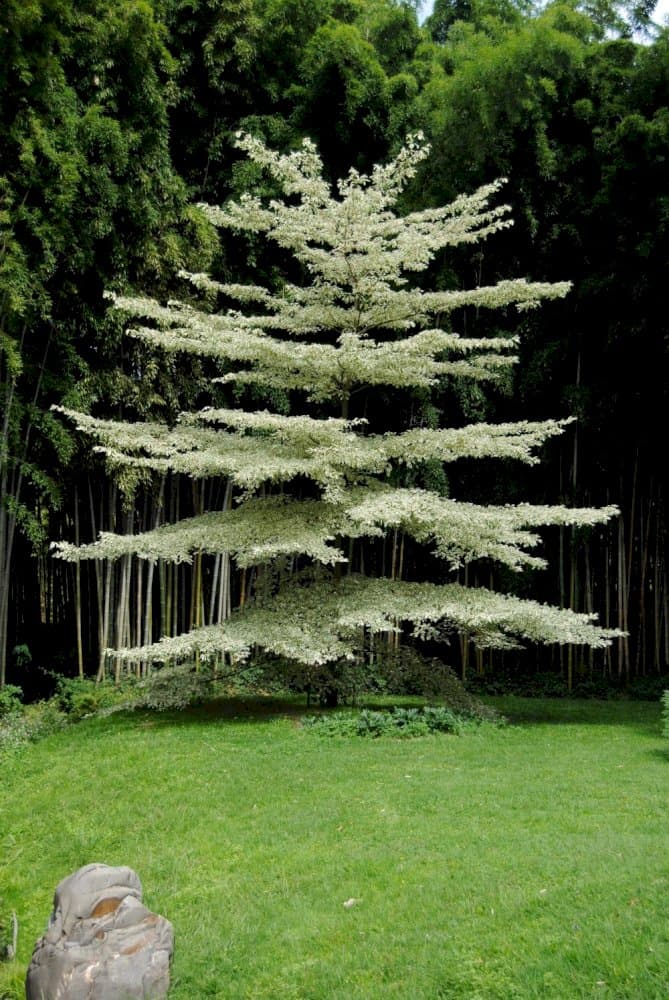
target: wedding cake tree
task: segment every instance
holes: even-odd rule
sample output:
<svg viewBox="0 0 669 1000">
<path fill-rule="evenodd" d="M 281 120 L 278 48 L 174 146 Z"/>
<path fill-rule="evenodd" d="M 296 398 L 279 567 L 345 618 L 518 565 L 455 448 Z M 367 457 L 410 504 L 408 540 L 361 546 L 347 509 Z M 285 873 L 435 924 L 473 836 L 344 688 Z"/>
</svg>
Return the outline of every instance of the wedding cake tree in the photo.
<svg viewBox="0 0 669 1000">
<path fill-rule="evenodd" d="M 431 389 L 445 377 L 493 381 L 515 361 L 516 337 L 470 338 L 450 330 L 450 314 L 463 307 L 527 309 L 567 293 L 569 285 L 510 280 L 468 290 L 426 291 L 412 282 L 442 249 L 475 243 L 510 224 L 507 207 L 490 207 L 500 184 L 491 184 L 444 207 L 397 215 L 397 200 L 429 152 L 421 136 L 411 137 L 395 159 L 365 175 L 352 170 L 332 191 L 314 145 L 307 139 L 297 151 L 281 156 L 250 135 L 239 134 L 238 145 L 284 194 L 275 200 L 248 193 L 221 208 L 205 208 L 214 225 L 272 242 L 295 257 L 302 278 L 275 289 L 253 284 L 218 283 L 203 273 L 184 276 L 208 298 L 229 303 L 223 311 L 200 310 L 184 302 L 117 297 L 115 305 L 136 318 L 130 333 L 162 350 L 207 356 L 221 362 L 220 383 L 255 389 L 236 398 L 289 396 L 291 414 L 229 406 L 182 414 L 176 426 L 103 420 L 64 410 L 118 469 L 224 478 L 232 489 L 236 504 L 137 535 L 104 534 L 89 546 L 57 545 L 58 554 L 64 559 L 110 559 L 133 553 L 142 560 L 190 560 L 198 553 L 228 553 L 240 568 L 256 567 L 254 588 L 242 588 L 239 606 L 226 620 L 120 652 L 123 659 L 155 662 L 227 655 L 239 662 L 259 648 L 308 665 L 358 657 L 370 635 L 394 630 L 439 640 L 461 631 L 480 647 L 510 648 L 524 641 L 604 646 L 618 633 L 598 626 L 594 617 L 455 582 L 439 584 L 387 574 L 366 575 L 361 558 L 355 571 L 349 559 L 352 539 L 364 554 L 365 541 L 399 530 L 456 568 L 475 560 L 494 560 L 514 570 L 544 565 L 535 552 L 539 525 L 595 525 L 615 514 L 615 508 L 581 509 L 526 504 L 489 506 L 460 501 L 428 489 L 399 485 L 398 468 L 409 470 L 427 461 L 449 464 L 463 458 L 505 458 L 534 464 L 538 447 L 562 431 L 567 421 L 479 423 L 457 428 L 409 427 L 399 432 L 374 432 L 364 420 L 350 416 L 354 395 L 374 386 Z"/>
</svg>

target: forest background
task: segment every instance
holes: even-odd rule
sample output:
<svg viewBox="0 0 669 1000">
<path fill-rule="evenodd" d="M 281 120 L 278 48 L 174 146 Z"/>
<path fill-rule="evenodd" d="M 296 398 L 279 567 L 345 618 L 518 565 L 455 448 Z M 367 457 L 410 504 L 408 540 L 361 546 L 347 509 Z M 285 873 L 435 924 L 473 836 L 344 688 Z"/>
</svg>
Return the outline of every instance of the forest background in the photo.
<svg viewBox="0 0 669 1000">
<path fill-rule="evenodd" d="M 49 410 L 56 403 L 115 418 L 172 420 L 180 410 L 208 404 L 211 373 L 204 362 L 185 365 L 123 338 L 120 317 L 108 309 L 104 290 L 141 290 L 163 298 L 175 293 L 178 270 L 211 271 L 229 281 L 277 281 L 282 261 L 259 241 L 243 259 L 231 243 L 216 244 L 197 202 L 219 202 L 260 182 L 232 145 L 235 132 L 244 127 L 280 150 L 294 148 L 305 134 L 314 139 L 333 179 L 353 166 L 365 170 L 398 150 L 408 132 L 423 129 L 433 150 L 406 199 L 406 209 L 437 205 L 503 175 L 516 226 L 471 252 L 441 256 L 424 279 L 434 289 L 460 288 L 525 275 L 535 281 L 574 281 L 571 295 L 521 319 L 462 310 L 453 327 L 474 336 L 520 331 L 521 362 L 507 384 L 487 394 L 445 382 L 436 400 L 389 392 L 375 400 L 393 422 L 446 425 L 576 415 L 577 421 L 532 470 L 466 463 L 431 487 L 479 502 L 564 502 L 572 506 L 619 504 L 622 516 L 606 528 L 549 530 L 544 547 L 551 569 L 514 575 L 482 564 L 461 571 L 461 580 L 525 595 L 601 615 L 603 624 L 630 632 L 609 650 L 474 654 L 465 637 L 444 656 L 463 673 L 550 670 L 574 682 L 659 677 L 668 670 L 669 630 L 666 542 L 666 466 L 657 442 L 666 423 L 668 330 L 664 297 L 668 274 L 669 29 L 654 27 L 652 3 L 558 2 L 539 7 L 523 0 L 438 0 L 423 26 L 414 3 L 389 0 L 94 0 L 5 0 L 0 18 L 0 677 L 37 691 L 44 670 L 95 675 L 107 666 L 102 651 L 217 620 L 243 600 L 250 581 L 218 557 L 182 565 L 118 563 L 65 564 L 50 557 L 52 540 L 92 541 L 102 529 L 136 531 L 217 505 L 220 484 L 167 477 L 127 499 L 89 448 Z M 409 576 L 417 554 L 408 545 L 402 569 Z"/>
</svg>

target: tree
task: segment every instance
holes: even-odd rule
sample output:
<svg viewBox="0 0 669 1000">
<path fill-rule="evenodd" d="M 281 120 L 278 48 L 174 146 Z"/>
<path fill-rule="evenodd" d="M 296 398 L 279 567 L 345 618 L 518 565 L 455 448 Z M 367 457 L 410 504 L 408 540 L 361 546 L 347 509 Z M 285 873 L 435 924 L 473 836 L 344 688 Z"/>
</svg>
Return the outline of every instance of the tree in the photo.
<svg viewBox="0 0 669 1000">
<path fill-rule="evenodd" d="M 242 404 L 261 393 L 290 400 L 291 414 L 227 405 L 182 415 L 175 426 L 107 421 L 73 411 L 65 411 L 105 454 L 112 468 L 134 478 L 171 471 L 197 478 L 227 477 L 239 503 L 234 509 L 216 510 L 137 536 L 104 535 L 90 546 L 58 545 L 64 559 L 115 558 L 132 553 L 143 559 L 189 560 L 202 553 L 230 553 L 241 570 L 236 611 L 226 621 L 121 652 L 125 660 L 168 661 L 227 653 L 234 661 L 246 659 L 256 647 L 309 666 L 360 657 L 378 632 L 398 633 L 410 622 L 414 637 L 440 640 L 459 631 L 480 647 L 511 648 L 523 640 L 605 646 L 617 633 L 595 625 L 594 617 L 455 582 L 436 584 L 419 579 L 429 546 L 450 571 L 476 560 L 494 561 L 515 570 L 542 565 L 535 528 L 548 524 L 597 524 L 610 518 L 616 509 L 569 509 L 559 506 L 488 506 L 462 502 L 416 484 L 426 463 L 448 463 L 463 459 L 513 459 L 532 464 L 539 445 L 561 432 L 566 421 L 477 424 L 454 428 L 410 427 L 395 433 L 368 425 L 363 415 L 368 397 L 380 386 L 428 390 L 445 377 L 493 383 L 514 363 L 515 337 L 466 338 L 442 325 L 461 306 L 526 310 L 566 294 L 569 285 L 510 280 L 460 291 L 427 292 L 412 282 L 444 248 L 473 244 L 509 225 L 506 208 L 490 206 L 500 184 L 491 184 L 444 207 L 398 215 L 393 207 L 429 151 L 421 137 L 411 138 L 393 161 L 365 176 L 352 169 L 332 193 L 314 145 L 308 139 L 293 153 L 279 156 L 257 139 L 240 133 L 238 146 L 281 187 L 285 198 L 269 200 L 250 194 L 208 213 L 215 226 L 271 240 L 297 262 L 302 281 L 286 281 L 278 288 L 215 282 L 205 274 L 184 275 L 198 290 L 229 305 L 218 312 L 205 312 L 174 300 L 165 305 L 148 298 L 117 297 L 116 306 L 139 321 L 130 334 L 161 349 L 215 358 L 225 366 L 219 382 Z M 400 534 L 411 548 L 412 558 L 400 556 Z"/>
<path fill-rule="evenodd" d="M 474 24 L 477 28 L 503 24 L 521 24 L 523 19 L 532 13 L 532 4 L 526 0 L 493 0 L 435 0 L 432 13 L 426 20 L 427 30 L 435 42 L 442 44 L 447 42 L 450 30 L 456 22 L 462 21 Z"/>
</svg>

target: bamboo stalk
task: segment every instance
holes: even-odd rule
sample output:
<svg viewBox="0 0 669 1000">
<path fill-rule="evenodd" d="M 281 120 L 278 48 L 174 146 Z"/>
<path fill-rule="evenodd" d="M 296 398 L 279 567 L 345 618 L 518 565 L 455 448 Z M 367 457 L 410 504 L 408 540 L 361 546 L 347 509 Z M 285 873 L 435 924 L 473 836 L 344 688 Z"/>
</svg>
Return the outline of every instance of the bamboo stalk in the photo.
<svg viewBox="0 0 669 1000">
<path fill-rule="evenodd" d="M 655 673 L 661 673 L 661 639 L 662 617 L 661 582 L 660 525 L 658 511 L 656 507 L 655 526 L 655 547 L 653 565 L 653 668 Z"/>
<path fill-rule="evenodd" d="M 590 551 L 590 541 L 586 540 L 584 547 L 584 557 L 585 579 L 584 598 L 585 610 L 589 613 L 593 613 L 593 604 L 592 581 Z M 588 647 L 588 668 L 590 680 L 593 676 L 594 666 L 594 651 L 592 647 Z"/>
<path fill-rule="evenodd" d="M 212 581 L 210 590 L 209 609 L 208 617 L 205 620 L 205 624 L 213 624 L 215 611 L 217 594 L 221 584 L 222 553 L 218 553 L 214 559 L 212 577 Z"/>
<path fill-rule="evenodd" d="M 624 632 L 627 627 L 627 617 L 626 586 L 627 572 L 625 563 L 626 551 L 624 516 L 619 517 L 618 546 L 618 627 Z M 621 636 L 618 642 L 618 652 L 619 656 L 618 667 L 618 676 L 629 676 L 628 645 L 626 636 Z"/>
<path fill-rule="evenodd" d="M 605 605 L 604 614 L 604 620 L 606 627 L 611 627 L 611 593 L 610 570 L 610 550 L 609 545 L 610 533 L 607 529 L 604 536 L 605 540 L 604 547 L 604 601 Z M 606 676 L 611 676 L 612 668 L 611 646 L 606 646 L 604 653 L 604 672 Z"/>
<path fill-rule="evenodd" d="M 122 561 L 120 585 L 118 597 L 116 620 L 116 640 L 115 644 L 117 648 L 127 644 L 126 638 L 129 614 L 129 590 L 130 564 L 131 556 L 125 555 Z M 119 685 L 121 674 L 121 658 L 116 657 L 114 663 L 114 676 L 115 684 Z"/>
<path fill-rule="evenodd" d="M 645 674 L 646 644 L 647 640 L 646 633 L 646 607 L 645 598 L 650 526 L 651 518 L 652 500 L 649 500 L 648 511 L 644 521 L 643 500 L 641 496 L 639 503 L 639 520 L 640 532 L 639 536 L 641 546 L 638 591 L 638 629 L 639 635 L 636 646 L 635 675 Z M 652 478 L 650 485 L 652 497 Z"/>
<path fill-rule="evenodd" d="M 83 653 L 82 627 L 81 586 L 81 570 L 80 561 L 78 560 L 74 563 L 75 575 L 75 618 L 77 653 L 77 657 L 78 675 L 81 680 L 84 676 Z M 75 484 L 74 493 L 74 528 L 75 544 L 79 547 L 80 539 L 79 498 L 78 488 Z"/>
<path fill-rule="evenodd" d="M 564 526 L 559 526 L 559 535 L 558 568 L 559 600 L 559 605 L 562 610 L 565 606 L 565 576 L 564 569 L 565 547 L 565 530 Z M 563 463 L 562 448 L 560 449 L 559 470 L 559 493 L 560 501 L 563 502 L 564 495 L 563 478 Z M 561 673 L 564 677 L 564 647 L 560 644 L 559 651 L 559 660 Z"/>
<path fill-rule="evenodd" d="M 103 563 L 99 560 L 94 560 L 94 571 L 96 587 L 96 604 L 98 623 L 98 655 L 104 647 L 103 640 Z M 91 480 L 89 475 L 88 480 L 89 510 L 91 522 L 91 536 L 94 541 L 97 538 L 95 510 Z"/>
<path fill-rule="evenodd" d="M 136 568 L 135 579 L 135 636 L 134 645 L 138 647 L 142 645 L 143 631 L 143 610 L 146 606 L 146 598 L 144 592 L 144 560 L 138 560 Z M 141 664 L 138 660 L 135 664 L 135 674 L 138 679 L 141 675 Z"/>
</svg>

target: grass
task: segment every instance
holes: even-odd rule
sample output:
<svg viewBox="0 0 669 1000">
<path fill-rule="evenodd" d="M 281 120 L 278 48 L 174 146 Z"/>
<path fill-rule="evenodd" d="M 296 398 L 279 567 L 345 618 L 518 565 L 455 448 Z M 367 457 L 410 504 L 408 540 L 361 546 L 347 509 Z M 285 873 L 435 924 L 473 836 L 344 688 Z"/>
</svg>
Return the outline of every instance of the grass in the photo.
<svg viewBox="0 0 669 1000">
<path fill-rule="evenodd" d="M 0 964 L 0 997 L 22 997 L 24 972 L 35 940 L 44 928 L 57 880 L 91 860 L 131 865 L 143 879 L 146 903 L 172 920 L 177 935 L 170 1000 L 209 998 L 287 1000 L 513 998 L 666 998 L 669 994 L 669 927 L 666 916 L 669 887 L 669 764 L 660 735 L 660 706 L 651 703 L 531 701 L 514 698 L 494 701 L 512 720 L 513 725 L 404 741 L 319 737 L 300 726 L 295 707 L 284 714 L 282 704 L 219 705 L 171 716 L 126 714 L 88 720 L 26 749 L 0 776 L 0 898 L 20 917 L 19 962 Z"/>
</svg>

